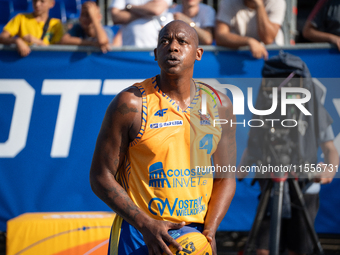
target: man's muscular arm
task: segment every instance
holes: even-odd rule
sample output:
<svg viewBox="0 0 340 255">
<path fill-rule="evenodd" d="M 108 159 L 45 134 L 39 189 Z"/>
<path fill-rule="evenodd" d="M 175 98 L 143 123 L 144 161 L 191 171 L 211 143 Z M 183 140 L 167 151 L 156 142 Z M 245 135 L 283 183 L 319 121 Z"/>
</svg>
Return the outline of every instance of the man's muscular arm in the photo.
<svg viewBox="0 0 340 255">
<path fill-rule="evenodd" d="M 321 31 L 312 25 L 311 21 L 307 20 L 304 26 L 303 31 L 303 36 L 307 39 L 311 41 L 318 42 L 327 42 L 332 43 L 336 45 L 339 51 L 340 51 L 340 36 L 333 34 Z"/>
<path fill-rule="evenodd" d="M 275 40 L 275 38 L 281 26 L 278 24 L 274 23 L 270 21 L 264 5 L 264 1 L 262 0 L 253 0 L 249 1 L 255 3 L 255 8 L 257 12 L 257 21 L 258 33 L 260 38 L 263 43 L 268 44 L 272 44 Z"/>
<path fill-rule="evenodd" d="M 227 24 L 223 22 L 217 20 L 216 22 L 215 33 L 216 44 L 220 46 L 232 48 L 237 48 L 243 46 L 249 46 L 251 52 L 254 58 L 260 59 L 261 58 L 267 59 L 268 57 L 268 53 L 265 47 L 260 42 L 253 38 L 245 36 L 242 36 L 231 32 L 230 30 L 230 26 Z"/>
<path fill-rule="evenodd" d="M 166 1 L 164 0 L 152 0 L 142 5 L 132 5 L 130 11 L 131 12 L 137 15 L 142 16 L 156 16 L 160 15 L 169 7 Z"/>
<path fill-rule="evenodd" d="M 135 204 L 115 178 L 118 170 L 122 164 L 130 142 L 133 140 L 139 131 L 141 124 L 141 117 L 142 99 L 138 88 L 130 88 L 118 94 L 110 104 L 105 115 L 97 140 L 92 162 L 90 173 L 90 181 L 92 189 L 96 195 L 100 198 L 114 211 L 143 234 L 144 240 L 149 250 L 149 254 L 159 254 L 163 251 L 170 255 L 173 255 L 165 243 L 165 241 L 174 244 L 175 247 L 180 248 L 180 245 L 166 232 L 170 229 L 183 227 L 183 224 L 171 223 L 152 219 Z"/>
<path fill-rule="evenodd" d="M 204 225 L 204 229 L 203 233 L 211 243 L 213 250 L 213 254 L 217 255 L 215 238 L 215 234 L 219 225 L 223 219 L 228 210 L 236 189 L 235 175 L 232 171 L 228 172 L 220 172 L 216 171 L 213 184 L 213 188 Z M 222 100 L 222 106 L 219 106 L 219 119 L 228 119 L 228 124 L 222 124 L 222 136 L 217 148 L 213 156 L 214 164 L 216 169 L 218 164 L 220 167 L 236 166 L 236 141 L 235 136 L 236 126 L 234 125 L 230 128 L 230 121 L 236 122 L 236 118 L 232 113 L 232 105 L 229 98 L 221 93 L 219 93 Z"/>
<path fill-rule="evenodd" d="M 141 16 L 135 14 L 130 12 L 131 11 L 124 10 L 126 9 L 121 10 L 117 8 L 111 8 L 111 12 L 112 20 L 114 23 L 115 24 L 127 24 L 141 17 Z"/>
<path fill-rule="evenodd" d="M 157 16 L 161 14 L 168 8 L 168 3 L 164 0 L 152 0 L 142 5 L 131 5 L 131 7 L 129 10 L 123 9 L 125 10 L 121 10 L 117 8 L 112 8 L 111 11 L 112 19 L 115 24 L 125 24 L 129 23 L 134 20 L 139 18 L 146 17 Z"/>
</svg>

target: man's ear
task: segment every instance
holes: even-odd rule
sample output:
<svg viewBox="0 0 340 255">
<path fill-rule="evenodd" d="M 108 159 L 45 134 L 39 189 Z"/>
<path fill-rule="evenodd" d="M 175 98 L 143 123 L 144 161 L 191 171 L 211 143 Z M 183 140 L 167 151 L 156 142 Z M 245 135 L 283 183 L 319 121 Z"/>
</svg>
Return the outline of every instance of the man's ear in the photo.
<svg viewBox="0 0 340 255">
<path fill-rule="evenodd" d="M 158 60 L 157 57 L 157 48 L 154 49 L 154 53 L 155 59 L 153 60 L 157 61 Z"/>
<path fill-rule="evenodd" d="M 51 10 L 55 5 L 55 0 L 50 0 L 50 6 L 49 4 L 50 8 Z"/>
<path fill-rule="evenodd" d="M 197 49 L 196 56 L 196 60 L 199 61 L 202 59 L 203 52 L 203 48 L 198 47 Z"/>
</svg>

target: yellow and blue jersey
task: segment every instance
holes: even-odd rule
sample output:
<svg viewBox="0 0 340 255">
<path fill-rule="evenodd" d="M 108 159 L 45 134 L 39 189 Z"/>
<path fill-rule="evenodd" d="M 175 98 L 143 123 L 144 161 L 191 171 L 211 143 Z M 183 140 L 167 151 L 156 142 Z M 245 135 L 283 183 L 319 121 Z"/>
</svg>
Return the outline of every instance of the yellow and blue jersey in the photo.
<svg viewBox="0 0 340 255">
<path fill-rule="evenodd" d="M 209 90 L 210 95 L 216 96 L 212 90 L 200 82 L 195 81 L 196 89 L 195 95 L 187 109 L 182 109 L 169 97 L 158 88 L 156 76 L 139 83 L 133 85 L 140 90 L 142 97 L 142 123 L 140 131 L 136 137 L 130 144 L 123 165 L 117 172 L 117 179 L 134 203 L 151 217 L 155 219 L 173 222 L 199 223 L 203 224 L 211 194 L 213 185 L 213 174 L 208 171 L 201 171 L 197 170 L 211 165 L 211 156 L 215 151 L 221 137 L 221 125 L 214 126 L 213 119 L 218 119 L 218 111 L 215 99 L 208 97 L 206 111 L 203 116 L 201 109 L 202 94 Z M 123 221 L 121 217 L 117 216 L 113 225 L 110 243 L 111 254 L 117 254 L 121 226 Z"/>
</svg>

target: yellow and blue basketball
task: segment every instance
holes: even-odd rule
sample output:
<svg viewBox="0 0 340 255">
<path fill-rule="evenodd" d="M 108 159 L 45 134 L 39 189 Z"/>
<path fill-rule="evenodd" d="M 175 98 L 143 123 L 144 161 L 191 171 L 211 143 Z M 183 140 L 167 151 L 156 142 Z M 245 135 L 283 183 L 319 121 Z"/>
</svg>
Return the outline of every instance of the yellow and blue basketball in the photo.
<svg viewBox="0 0 340 255">
<path fill-rule="evenodd" d="M 212 250 L 210 244 L 204 235 L 199 231 L 194 228 L 186 226 L 185 226 L 180 229 L 176 230 L 169 230 L 169 234 L 182 246 L 183 250 L 179 251 L 170 244 L 169 247 L 173 254 L 180 255 L 212 255 Z"/>
</svg>

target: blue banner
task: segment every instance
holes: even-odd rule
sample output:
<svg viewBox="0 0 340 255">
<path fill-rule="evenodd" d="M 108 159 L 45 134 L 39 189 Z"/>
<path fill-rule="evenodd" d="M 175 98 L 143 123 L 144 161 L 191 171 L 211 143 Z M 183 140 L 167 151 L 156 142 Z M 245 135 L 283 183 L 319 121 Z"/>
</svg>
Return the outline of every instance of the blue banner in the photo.
<svg viewBox="0 0 340 255">
<path fill-rule="evenodd" d="M 22 58 L 14 51 L 1 50 L 0 56 L 0 231 L 6 231 L 6 221 L 25 212 L 100 211 L 110 210 L 91 190 L 89 182 L 89 171 L 96 140 L 105 111 L 112 98 L 120 91 L 138 81 L 157 75 L 159 68 L 152 52 L 144 51 L 131 52 L 125 51 L 117 51 L 104 54 L 94 52 L 32 51 L 28 57 Z M 264 61 L 253 59 L 249 51 L 205 51 L 202 60 L 196 63 L 193 77 L 209 83 L 222 84 L 237 84 L 246 96 L 248 87 L 252 87 L 255 93 L 261 83 L 252 81 L 250 85 L 245 78 L 260 78 Z M 306 63 L 313 77 L 317 78 L 327 89 L 325 104 L 334 121 L 333 128 L 336 137 L 340 129 L 340 88 L 336 78 L 340 77 L 339 67 L 340 55 L 336 49 L 291 49 L 286 51 L 302 58 Z M 259 187 L 250 185 L 250 179 L 237 183 L 237 191 L 228 213 L 220 226 L 219 230 L 233 230 L 246 231 L 250 229 L 255 213 L 258 201 Z M 335 179 L 331 184 L 322 186 L 320 208 L 315 227 L 318 232 L 340 233 L 340 219 L 336 214 L 340 201 L 336 196 L 340 179 Z M 246 144 L 249 127 L 237 128 L 238 163 Z M 278 55 L 278 50 L 269 50 L 269 56 Z M 250 119 L 251 115 L 248 110 L 243 118 Z"/>
</svg>

